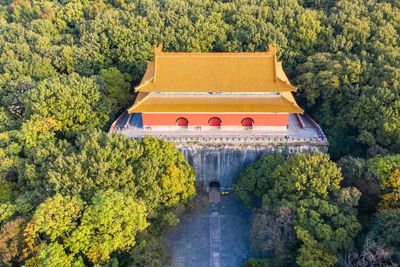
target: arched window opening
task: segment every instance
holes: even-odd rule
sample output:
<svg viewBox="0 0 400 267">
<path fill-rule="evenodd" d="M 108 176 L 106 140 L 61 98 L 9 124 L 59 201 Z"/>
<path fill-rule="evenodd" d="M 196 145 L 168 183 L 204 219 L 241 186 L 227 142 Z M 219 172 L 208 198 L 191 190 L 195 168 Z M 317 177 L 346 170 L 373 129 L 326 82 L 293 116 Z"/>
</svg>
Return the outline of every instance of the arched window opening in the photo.
<svg viewBox="0 0 400 267">
<path fill-rule="evenodd" d="M 218 127 L 220 127 L 222 123 L 221 119 L 220 119 L 216 117 L 212 117 L 208 122 L 209 126 Z"/>
<path fill-rule="evenodd" d="M 241 125 L 244 127 L 252 127 L 254 126 L 254 122 L 253 119 L 249 118 L 246 118 L 241 121 Z"/>
<path fill-rule="evenodd" d="M 176 125 L 180 127 L 188 127 L 189 123 L 189 122 L 186 118 L 180 117 L 182 118 L 178 118 L 176 122 Z"/>
</svg>

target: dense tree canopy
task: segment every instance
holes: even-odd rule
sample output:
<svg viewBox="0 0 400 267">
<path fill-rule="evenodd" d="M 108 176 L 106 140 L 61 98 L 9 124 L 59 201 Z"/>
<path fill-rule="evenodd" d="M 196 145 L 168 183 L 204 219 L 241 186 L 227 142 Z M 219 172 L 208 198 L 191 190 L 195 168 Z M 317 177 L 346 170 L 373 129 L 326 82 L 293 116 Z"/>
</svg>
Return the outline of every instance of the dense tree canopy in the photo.
<svg viewBox="0 0 400 267">
<path fill-rule="evenodd" d="M 63 134 L 67 130 L 51 127 L 53 120 L 40 120 L 34 121 L 33 127 L 26 127 L 31 121 L 24 122 L 22 131 L 9 138 L 8 144 L 15 142 L 18 152 L 23 157 L 17 157 L 7 146 L 3 150 L 7 165 L 3 166 L 0 188 L 2 192 L 0 201 L 0 248 L 3 264 L 23 262 L 28 266 L 45 266 L 51 263 L 57 263 L 61 266 L 82 266 L 89 262 L 96 264 L 105 264 L 110 261 L 110 257 L 134 248 L 137 236 L 152 222 L 147 234 L 141 237 L 141 243 L 146 242 L 143 238 L 158 242 L 153 240 L 152 234 L 157 238 L 164 227 L 177 222 L 174 210 L 177 205 L 185 203 L 192 198 L 195 192 L 195 178 L 193 169 L 184 159 L 183 155 L 170 143 L 152 138 L 145 138 L 141 140 L 129 139 L 122 135 L 111 136 L 101 131 L 81 132 L 74 142 L 57 137 L 57 131 Z M 149 246 L 144 247 L 149 250 Z"/>
<path fill-rule="evenodd" d="M 240 173 L 234 187 L 235 194 L 246 203 L 256 208 L 253 215 L 251 233 L 253 251 L 260 256 L 273 256 L 268 262 L 278 265 L 290 265 L 296 263 L 301 266 L 331 266 L 335 264 L 342 266 L 368 266 L 372 264 L 379 264 L 383 266 L 395 266 L 399 261 L 399 239 L 397 234 L 400 218 L 398 210 L 400 198 L 399 191 L 399 180 L 400 163 L 398 154 L 376 156 L 367 160 L 347 156 L 338 161 L 338 166 L 330 160 L 328 155 L 316 153 L 312 155 L 306 154 L 289 155 L 286 159 L 279 155 L 269 155 L 251 164 Z M 363 224 L 363 233 L 359 224 Z"/>
<path fill-rule="evenodd" d="M 86 130 L 95 129 L 104 126 L 109 119 L 108 114 L 110 108 L 107 99 L 101 91 L 99 86 L 93 78 L 89 78 L 81 77 L 76 74 L 57 76 L 40 81 L 35 88 L 32 88 L 26 95 L 26 99 L 24 99 L 25 107 L 25 115 L 28 118 L 34 117 L 47 118 L 53 118 L 58 125 L 57 129 L 68 135 L 76 134 Z"/>
<path fill-rule="evenodd" d="M 135 243 L 135 237 L 137 233 L 145 229 L 148 225 L 146 218 L 146 208 L 144 204 L 136 201 L 133 196 L 127 196 L 121 193 L 109 190 L 110 191 L 98 191 L 93 197 L 90 204 L 84 202 L 77 197 L 65 197 L 58 195 L 48 199 L 38 206 L 31 221 L 27 226 L 24 234 L 29 252 L 35 256 L 28 260 L 28 264 L 44 266 L 50 263 L 58 263 L 62 265 L 83 265 L 81 256 L 93 263 L 106 263 L 110 258 L 110 254 L 115 251 L 132 247 Z"/>
<path fill-rule="evenodd" d="M 193 170 L 174 146 L 167 142 L 151 138 L 146 138 L 142 140 L 128 139 L 124 136 L 118 134 L 112 137 L 102 132 L 97 131 L 83 134 L 72 144 L 64 142 L 55 142 L 52 152 L 49 146 L 46 151 L 51 151 L 51 155 L 43 155 L 43 148 L 38 149 L 32 160 L 25 160 L 21 169 L 21 182 L 27 190 L 37 190 L 44 196 L 50 196 L 55 193 L 79 195 L 85 200 L 90 199 L 97 190 L 104 190 L 113 189 L 119 192 L 135 195 L 144 201 L 150 209 L 172 206 L 181 201 L 185 201 L 194 195 L 194 184 L 195 178 Z"/>
<path fill-rule="evenodd" d="M 338 162 L 342 169 L 345 177 L 345 184 L 357 187 L 363 194 L 361 198 L 360 207 L 362 211 L 372 213 L 377 209 L 398 208 L 400 204 L 399 184 L 400 158 L 400 154 L 395 154 L 393 155 L 379 156 L 364 160 L 359 158 L 345 157 Z"/>
<path fill-rule="evenodd" d="M 274 181 L 273 173 L 276 167 L 284 163 L 285 159 L 283 155 L 277 153 L 268 157 L 264 157 L 258 161 L 254 162 L 251 166 L 251 168 L 246 168 L 239 174 L 238 181 L 234 184 L 233 189 L 236 195 L 249 207 L 255 201 L 260 201 L 263 196 L 269 188 Z"/>
<path fill-rule="evenodd" d="M 82 122 L 88 120 L 87 126 L 102 127 L 109 116 L 113 116 L 129 102 L 129 84 L 138 82 L 144 71 L 146 61 L 152 58 L 152 48 L 162 43 L 167 51 L 264 51 L 270 42 L 277 45 L 286 70 L 299 86 L 302 104 L 324 127 L 331 142 L 331 150 L 335 157 L 348 153 L 360 155 L 367 149 L 377 145 L 393 151 L 399 151 L 399 52 L 400 8 L 394 1 L 367 1 L 363 0 L 319 1 L 280 0 L 274 1 L 138 1 L 91 1 L 64 2 L 43 1 L 39 3 L 26 1 L 3 1 L 0 25 L 1 102 L 7 117 L 27 118 L 34 113 L 68 118 L 78 124 L 69 127 L 83 127 Z M 43 107 L 33 111 L 33 104 L 31 100 L 24 101 L 27 94 L 34 98 L 44 97 L 58 88 L 68 95 L 69 90 L 85 90 L 82 95 L 73 95 L 56 107 Z M 72 113 L 86 97 L 90 97 L 90 105 L 76 115 Z M 69 121 L 64 118 L 62 127 L 68 127 Z M 73 98 L 79 101 L 71 107 Z M 64 116 L 58 111 L 68 111 Z M 99 116 L 91 116 L 97 112 Z"/>
<path fill-rule="evenodd" d="M 368 238 L 374 240 L 380 244 L 384 245 L 393 251 L 393 252 L 398 263 L 400 260 L 400 239 L 398 234 L 400 230 L 400 209 L 398 208 L 396 209 L 386 209 L 376 214 L 376 217 L 374 221 L 374 225 L 368 235 Z"/>
<path fill-rule="evenodd" d="M 152 58 L 152 48 L 162 43 L 167 51 L 264 51 L 270 42 L 277 45 L 286 70 L 300 89 L 299 96 L 303 105 L 323 125 L 331 144 L 331 151 L 335 157 L 347 154 L 361 155 L 369 148 L 377 146 L 396 152 L 400 150 L 399 115 L 399 54 L 400 8 L 392 1 L 349 1 L 305 1 L 289 0 L 267 1 L 171 1 L 84 1 L 62 2 L 44 1 L 37 3 L 26 1 L 3 2 L 1 15 L 0 64 L 0 98 L 4 118 L 22 120 L 37 114 L 59 120 L 62 128 L 74 127 L 73 131 L 88 127 L 103 127 L 110 116 L 114 117 L 129 101 L 129 86 L 138 82 L 144 71 L 146 61 Z M 45 98 L 51 103 L 56 105 L 44 105 Z M 86 98 L 91 105 L 82 106 Z M 55 89 L 57 93 L 50 96 Z"/>
<path fill-rule="evenodd" d="M 297 155 L 286 159 L 278 155 L 265 158 L 242 173 L 234 190 L 246 204 L 260 206 L 258 217 L 270 225 L 292 217 L 287 227 L 294 231 L 277 231 L 277 238 L 293 234 L 301 244 L 298 255 L 298 264 L 307 265 L 326 258 L 325 266 L 336 261 L 336 255 L 348 247 L 358 229 L 354 212 L 359 192 L 343 186 L 355 186 L 362 192 L 359 211 L 368 216 L 377 211 L 376 218 L 398 218 L 394 210 L 399 208 L 399 169 L 400 131 L 400 4 L 393 0 L 327 0 L 321 1 L 301 0 L 164 1 L 94 0 L 52 1 L 2 0 L 0 4 L 0 180 L 0 256 L 4 264 L 19 264 L 25 260 L 33 265 L 53 263 L 67 266 L 108 262 L 108 254 L 116 251 L 114 262 L 126 247 L 105 242 L 102 248 L 99 243 L 74 245 L 74 251 L 64 236 L 69 231 L 63 223 L 70 216 L 79 216 L 79 224 L 74 228 L 104 233 L 113 229 L 100 230 L 99 224 L 108 223 L 94 220 L 92 214 L 104 212 L 95 204 L 115 200 L 117 208 L 125 202 L 119 194 L 132 200 L 129 205 L 144 206 L 149 226 L 139 234 L 148 245 L 133 248 L 127 258 L 140 254 L 145 258 L 147 248 L 157 250 L 159 232 L 153 230 L 167 221 L 176 221 L 173 210 L 194 195 L 194 172 L 171 144 L 153 139 L 127 140 L 121 136 L 109 137 L 100 130 L 106 130 L 112 120 L 133 101 L 132 86 L 139 82 L 148 61 L 153 58 L 153 48 L 160 43 L 168 51 L 265 51 L 268 44 L 275 44 L 279 49 L 279 56 L 290 79 L 300 89 L 296 95 L 302 106 L 320 123 L 330 142 L 330 156 L 335 159 L 351 154 L 339 161 L 345 178 L 327 156 Z M 41 227 L 55 222 L 36 218 L 43 210 L 42 202 L 76 201 L 78 214 L 72 214 L 76 209 L 55 208 L 55 217 L 59 216 L 54 231 L 61 235 L 56 241 L 47 236 L 38 243 L 35 234 L 48 235 Z M 373 239 L 376 245 L 396 248 L 396 242 L 383 242 L 386 230 L 372 229 L 367 225 L 365 231 L 377 233 Z M 21 234 L 28 225 L 37 227 L 27 254 L 21 255 L 29 242 Z M 120 217 L 127 219 L 122 208 L 120 213 L 110 213 L 110 218 Z M 254 259 L 253 264 L 268 264 Z M 262 226 L 258 232 L 265 232 Z"/>
<path fill-rule="evenodd" d="M 301 266 L 332 266 L 336 264 L 339 253 L 353 247 L 353 240 L 362 228 L 356 217 L 357 213 L 356 208 L 360 194 L 356 188 L 341 188 L 340 183 L 343 179 L 340 169 L 332 162 L 327 154 L 318 153 L 312 154 L 301 154 L 297 153 L 284 160 L 282 156 L 270 155 L 248 166 L 239 176 L 235 186 L 235 193 L 246 202 L 251 191 L 247 189 L 244 195 L 240 193 L 243 187 L 255 180 L 267 179 L 268 183 L 253 187 L 253 192 L 262 191 L 256 196 L 262 199 L 262 206 L 253 217 L 253 233 L 256 247 L 261 247 L 262 255 L 271 250 L 277 256 L 275 260 L 282 256 L 283 252 L 289 256 L 298 247 L 296 263 Z M 271 229 L 267 231 L 262 230 L 262 224 Z M 282 218 L 286 218 L 286 223 L 282 222 Z M 280 157 L 280 164 L 275 160 Z M 268 169 L 269 172 L 258 171 Z M 299 247 L 294 245 L 300 243 Z M 286 239 L 286 243 L 281 242 Z M 294 213 L 290 209 L 294 209 Z"/>
<path fill-rule="evenodd" d="M 332 31 L 332 35 L 328 37 L 327 42 L 328 47 L 308 57 L 305 63 L 298 66 L 298 76 L 297 81 L 300 87 L 303 104 L 308 107 L 315 117 L 325 128 L 331 143 L 331 149 L 334 156 L 349 154 L 363 155 L 364 149 L 377 145 L 395 152 L 399 152 L 400 106 L 399 70 L 400 54 L 399 45 L 400 9 L 388 1 L 337 1 L 331 6 L 325 6 L 327 16 L 324 21 Z"/>
<path fill-rule="evenodd" d="M 348 261 L 352 264 L 365 264 L 374 262 L 387 266 L 391 266 L 400 262 L 400 257 L 399 253 L 400 249 L 399 235 L 395 233 L 399 231 L 400 214 L 399 209 L 400 198 L 399 189 L 400 154 L 392 154 L 394 155 L 378 156 L 366 160 L 349 156 L 342 158 L 339 162 L 345 177 L 344 184 L 355 186 L 362 192 L 359 211 L 364 217 L 364 228 L 365 236 L 362 237 L 363 241 L 359 252 L 352 252 Z"/>
</svg>

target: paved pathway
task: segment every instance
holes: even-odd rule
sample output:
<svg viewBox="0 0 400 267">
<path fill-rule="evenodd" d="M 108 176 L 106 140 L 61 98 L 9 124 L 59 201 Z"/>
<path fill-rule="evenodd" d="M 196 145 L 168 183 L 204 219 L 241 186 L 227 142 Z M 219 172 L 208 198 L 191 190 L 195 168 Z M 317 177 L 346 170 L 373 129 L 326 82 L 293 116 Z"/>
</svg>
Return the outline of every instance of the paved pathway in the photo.
<svg viewBox="0 0 400 267">
<path fill-rule="evenodd" d="M 249 227 L 250 211 L 242 207 L 241 203 L 232 195 L 221 197 L 221 204 L 211 206 L 208 210 L 198 212 L 183 220 L 167 237 L 167 242 L 171 247 L 173 254 L 174 266 L 191 267 L 230 267 L 241 266 L 250 255 L 248 235 Z"/>
<path fill-rule="evenodd" d="M 209 191 L 209 201 L 210 203 L 214 203 L 215 204 L 220 203 L 221 199 L 221 193 L 220 193 L 218 188 L 214 187 L 211 187 Z"/>
<path fill-rule="evenodd" d="M 210 266 L 217 267 L 221 266 L 220 265 L 220 257 L 219 259 L 221 248 L 221 231 L 220 226 L 221 228 L 220 222 L 221 217 L 217 211 L 213 211 L 210 217 Z"/>
</svg>

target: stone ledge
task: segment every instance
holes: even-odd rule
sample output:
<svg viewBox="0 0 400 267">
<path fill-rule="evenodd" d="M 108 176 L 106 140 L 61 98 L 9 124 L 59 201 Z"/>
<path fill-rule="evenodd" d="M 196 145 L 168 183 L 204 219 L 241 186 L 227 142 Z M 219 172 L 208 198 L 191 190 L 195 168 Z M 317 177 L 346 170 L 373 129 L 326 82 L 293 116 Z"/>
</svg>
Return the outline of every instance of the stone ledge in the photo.
<svg viewBox="0 0 400 267">
<path fill-rule="evenodd" d="M 276 145 L 274 146 L 283 145 L 310 145 L 315 146 L 328 147 L 328 142 L 325 137 L 295 138 L 297 137 L 251 137 L 247 136 L 229 137 L 189 137 L 181 136 L 159 135 L 143 135 L 137 136 L 131 138 L 143 138 L 146 136 L 150 136 L 161 139 L 169 141 L 177 145 L 219 145 L 224 146 L 228 145 L 241 146 L 255 146 Z"/>
</svg>

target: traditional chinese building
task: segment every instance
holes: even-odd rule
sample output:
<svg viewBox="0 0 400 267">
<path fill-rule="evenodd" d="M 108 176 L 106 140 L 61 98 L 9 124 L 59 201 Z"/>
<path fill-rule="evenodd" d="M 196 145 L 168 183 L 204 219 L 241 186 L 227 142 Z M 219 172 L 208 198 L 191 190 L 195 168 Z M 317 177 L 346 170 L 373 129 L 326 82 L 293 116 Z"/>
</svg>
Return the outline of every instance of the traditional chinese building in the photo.
<svg viewBox="0 0 400 267">
<path fill-rule="evenodd" d="M 218 128 L 230 130 L 247 128 L 265 130 L 287 130 L 289 122 L 289 113 L 303 113 L 302 109 L 298 106 L 292 94 L 297 89 L 289 81 L 282 67 L 282 62 L 277 61 L 276 48 L 269 46 L 269 52 L 245 53 L 175 53 L 163 52 L 161 47 L 155 48 L 155 60 L 148 63 L 147 69 L 141 82 L 134 90 L 138 93 L 134 103 L 127 111 L 131 114 L 140 114 L 144 129 L 152 130 L 159 129 L 166 130 L 184 128 L 198 130 L 205 130 Z"/>
<path fill-rule="evenodd" d="M 327 151 L 329 144 L 320 126 L 298 106 L 291 93 L 297 90 L 289 81 L 282 68 L 282 63 L 277 61 L 276 50 L 271 45 L 268 52 L 254 53 L 163 53 L 161 47 L 155 49 L 154 61 L 148 63 L 147 69 L 141 83 L 135 88 L 137 95 L 134 104 L 114 121 L 110 128 L 109 134 L 120 133 L 129 138 L 140 139 L 149 136 L 169 141 L 176 146 L 195 169 L 199 184 L 210 185 L 217 182 L 225 190 L 230 190 L 239 172 L 244 166 L 266 154 L 275 153 L 289 154 L 299 152 Z"/>
</svg>

